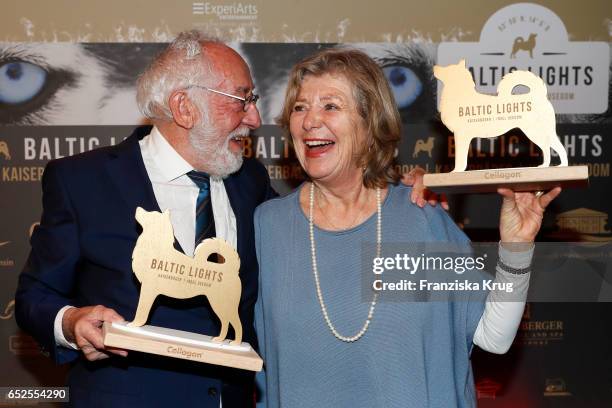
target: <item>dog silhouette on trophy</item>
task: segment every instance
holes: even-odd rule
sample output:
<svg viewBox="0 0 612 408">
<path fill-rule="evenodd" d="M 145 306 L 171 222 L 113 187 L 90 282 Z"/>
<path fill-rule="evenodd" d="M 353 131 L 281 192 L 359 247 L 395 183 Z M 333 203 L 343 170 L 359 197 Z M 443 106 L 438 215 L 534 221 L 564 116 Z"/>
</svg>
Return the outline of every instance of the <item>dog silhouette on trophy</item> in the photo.
<svg viewBox="0 0 612 408">
<path fill-rule="evenodd" d="M 496 95 L 484 94 L 477 91 L 474 79 L 464 59 L 457 63 L 444 66 L 434 66 L 434 76 L 440 81 L 439 94 L 439 110 L 442 123 L 453 133 L 454 149 L 454 169 L 449 173 L 424 174 L 423 182 L 426 187 L 450 193 L 493 193 L 502 188 L 509 188 L 515 191 L 535 191 L 539 193 L 556 187 L 588 187 L 588 166 L 569 166 L 567 153 L 557 134 L 554 108 L 547 96 L 547 89 L 543 80 L 529 71 L 514 70 L 503 77 L 498 84 Z M 516 167 L 504 165 L 499 168 L 489 168 L 486 163 L 483 169 L 466 171 L 471 141 L 475 138 L 494 138 L 513 130 L 520 129 L 531 142 L 541 149 L 543 157 L 542 163 L 536 167 Z M 551 149 L 559 156 L 560 164 L 551 167 Z"/>
<path fill-rule="evenodd" d="M 503 134 L 514 128 L 520 128 L 527 137 L 543 151 L 543 163 L 538 167 L 549 167 L 551 159 L 551 148 L 560 156 L 561 166 L 568 166 L 567 154 L 556 132 L 555 112 L 552 105 L 547 98 L 547 89 L 542 79 L 528 71 L 515 71 L 504 76 L 497 87 L 497 96 L 478 93 L 471 73 L 466 67 L 464 59 L 457 64 L 434 67 L 434 76 L 444 83 L 440 99 L 441 119 L 445 126 L 454 133 L 455 145 L 455 160 L 453 172 L 466 171 L 469 145 L 473 138 L 493 138 Z M 518 85 L 528 86 L 529 94 L 511 94 Z M 509 120 L 491 120 L 506 114 Z"/>
<path fill-rule="evenodd" d="M 104 344 L 108 346 L 229 367 L 260 372 L 264 362 L 249 343 L 242 342 L 243 330 L 239 315 L 239 305 L 242 289 L 239 273 L 240 261 L 238 253 L 229 243 L 219 238 L 208 238 L 195 247 L 194 258 L 174 249 L 174 235 L 169 212 L 147 211 L 139 207 L 136 211 L 136 220 L 142 227 L 142 232 L 138 238 L 132 256 L 132 270 L 141 284 L 140 296 L 133 322 L 105 322 L 103 327 Z M 220 334 L 213 338 L 207 335 L 151 325 L 146 325 L 151 308 L 158 294 L 177 299 L 186 299 L 205 294 L 212 309 L 221 322 Z M 234 341 L 226 340 L 230 324 L 235 331 Z M 218 262 L 210 261 L 216 253 Z"/>
<path fill-rule="evenodd" d="M 173 245 L 174 237 L 169 211 L 162 213 L 154 211 L 148 212 L 139 207 L 136 212 L 136 218 L 143 230 L 137 241 L 133 254 L 132 265 L 133 271 L 142 285 L 136 315 L 130 326 L 141 326 L 145 324 L 152 305 L 156 297 L 161 294 L 174 298 L 185 299 L 200 295 L 206 295 L 213 310 L 221 322 L 221 333 L 213 340 L 218 341 L 225 340 L 230 323 L 236 334 L 233 344 L 240 344 L 242 339 L 242 327 L 238 313 L 238 309 L 242 288 L 239 276 L 240 260 L 235 250 L 224 240 L 217 238 L 206 239 L 196 247 L 192 258 L 176 250 Z M 224 258 L 224 263 L 208 262 L 209 255 L 220 252 Z M 176 279 L 159 279 L 159 273 L 162 269 L 167 276 L 176 275 Z"/>
</svg>

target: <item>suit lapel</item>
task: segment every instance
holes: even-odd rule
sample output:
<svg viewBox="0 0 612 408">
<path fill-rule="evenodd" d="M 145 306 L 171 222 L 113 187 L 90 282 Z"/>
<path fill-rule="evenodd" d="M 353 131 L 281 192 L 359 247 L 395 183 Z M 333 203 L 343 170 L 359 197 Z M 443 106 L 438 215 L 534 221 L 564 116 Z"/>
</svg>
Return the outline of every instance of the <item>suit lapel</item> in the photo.
<svg viewBox="0 0 612 408">
<path fill-rule="evenodd" d="M 151 182 L 146 171 L 140 149 L 138 136 L 133 134 L 119 145 L 115 151 L 111 153 L 111 160 L 106 164 L 107 171 L 113 182 L 119 191 L 121 196 L 129 208 L 135 211 L 136 207 L 141 207 L 148 211 L 161 211 L 155 197 Z"/>
<path fill-rule="evenodd" d="M 107 162 L 106 168 L 108 173 L 128 208 L 135 215 L 136 207 L 141 207 L 148 211 L 157 211 L 162 212 L 156 200 L 152 185 L 147 173 L 142 156 L 138 141 L 150 133 L 150 128 L 142 127 L 135 130 L 133 134 L 123 142 L 115 147 L 117 148 L 110 154 L 111 160 Z M 174 248 L 181 252 L 184 252 L 178 241 L 174 239 Z"/>
</svg>

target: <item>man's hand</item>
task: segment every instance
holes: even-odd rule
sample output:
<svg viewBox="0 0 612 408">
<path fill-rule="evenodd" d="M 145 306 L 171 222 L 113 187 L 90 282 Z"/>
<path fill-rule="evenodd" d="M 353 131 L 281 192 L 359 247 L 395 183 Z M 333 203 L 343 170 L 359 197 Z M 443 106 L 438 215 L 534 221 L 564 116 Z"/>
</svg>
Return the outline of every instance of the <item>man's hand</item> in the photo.
<svg viewBox="0 0 612 408">
<path fill-rule="evenodd" d="M 425 170 L 417 166 L 409 172 L 402 175 L 402 183 L 413 187 L 411 195 L 411 201 L 420 207 L 424 207 L 427 202 L 432 206 L 436 206 L 439 201 L 442 208 L 448 211 L 449 207 L 446 196 L 442 194 L 439 196 L 425 187 L 423 183 L 423 177 L 426 172 Z"/>
<path fill-rule="evenodd" d="M 62 322 L 62 328 L 64 336 L 68 341 L 76 343 L 79 348 L 83 353 L 86 359 L 90 361 L 94 361 L 104 359 L 109 357 L 108 352 L 125 357 L 128 351 L 113 348 L 105 347 L 103 343 L 102 326 L 103 322 L 122 322 L 126 320 L 112 309 L 99 305 L 79 308 L 70 308 L 65 311 Z"/>
</svg>

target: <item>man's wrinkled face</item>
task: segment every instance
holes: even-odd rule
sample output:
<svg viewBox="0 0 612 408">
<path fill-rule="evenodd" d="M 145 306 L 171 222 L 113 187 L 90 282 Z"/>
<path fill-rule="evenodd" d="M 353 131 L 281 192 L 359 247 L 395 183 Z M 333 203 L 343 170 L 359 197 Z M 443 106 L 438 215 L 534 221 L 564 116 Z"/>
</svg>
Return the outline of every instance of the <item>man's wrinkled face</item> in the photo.
<svg viewBox="0 0 612 408">
<path fill-rule="evenodd" d="M 237 171 L 242 165 L 243 142 L 250 132 L 262 125 L 258 110 L 254 104 L 248 104 L 245 112 L 244 101 L 200 88 L 193 89 L 194 100 L 201 113 L 200 121 L 191 129 L 189 138 L 194 149 L 201 155 L 210 175 L 224 177 Z M 207 86 L 218 91 L 244 98 L 253 92 L 253 84 L 249 70 L 243 59 L 229 47 L 220 44 L 207 48 L 207 55 L 211 62 L 211 67 L 217 79 Z"/>
</svg>

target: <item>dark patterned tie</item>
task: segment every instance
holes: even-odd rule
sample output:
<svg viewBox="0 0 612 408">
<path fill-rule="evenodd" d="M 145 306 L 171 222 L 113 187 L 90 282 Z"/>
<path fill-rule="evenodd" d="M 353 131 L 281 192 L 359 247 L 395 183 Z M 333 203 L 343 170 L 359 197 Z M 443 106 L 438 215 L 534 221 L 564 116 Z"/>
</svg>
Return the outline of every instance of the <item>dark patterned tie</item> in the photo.
<svg viewBox="0 0 612 408">
<path fill-rule="evenodd" d="M 196 225 L 195 244 L 196 246 L 203 240 L 207 238 L 215 237 L 215 227 L 210 192 L 210 183 L 209 176 L 207 173 L 195 171 L 191 171 L 186 174 L 199 188 L 199 192 L 196 204 Z"/>
</svg>

